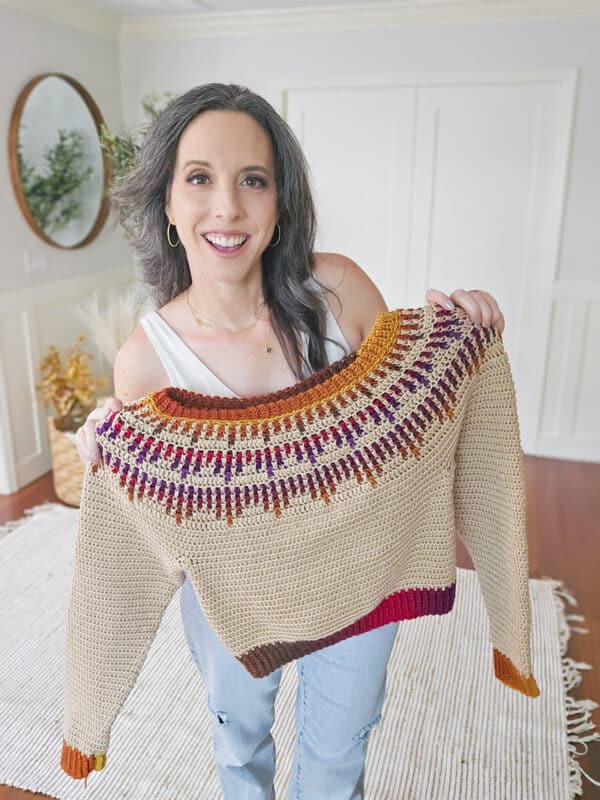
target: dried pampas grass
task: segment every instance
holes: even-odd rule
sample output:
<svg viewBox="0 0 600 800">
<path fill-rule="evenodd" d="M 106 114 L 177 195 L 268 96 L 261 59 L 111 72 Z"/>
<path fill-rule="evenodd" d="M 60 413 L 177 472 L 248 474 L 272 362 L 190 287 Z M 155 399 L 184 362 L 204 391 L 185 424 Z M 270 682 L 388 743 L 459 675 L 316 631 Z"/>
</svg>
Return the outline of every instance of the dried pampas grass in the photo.
<svg viewBox="0 0 600 800">
<path fill-rule="evenodd" d="M 136 326 L 142 315 L 156 308 L 147 288 L 143 283 L 137 281 L 119 291 L 113 290 L 105 293 L 105 301 L 101 306 L 97 293 L 76 307 L 76 313 L 89 330 L 91 338 L 100 352 L 112 366 L 118 350 Z"/>
</svg>

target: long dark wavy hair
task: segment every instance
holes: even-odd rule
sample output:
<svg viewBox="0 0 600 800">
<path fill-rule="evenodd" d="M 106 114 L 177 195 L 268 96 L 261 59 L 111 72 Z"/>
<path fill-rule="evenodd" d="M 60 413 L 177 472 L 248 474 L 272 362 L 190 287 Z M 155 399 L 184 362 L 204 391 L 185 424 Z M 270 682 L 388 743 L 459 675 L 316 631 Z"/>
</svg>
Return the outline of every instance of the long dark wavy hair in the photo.
<svg viewBox="0 0 600 800">
<path fill-rule="evenodd" d="M 200 113 L 210 110 L 229 110 L 247 113 L 259 123 L 269 136 L 273 151 L 277 196 L 278 221 L 281 231 L 279 244 L 265 249 L 261 259 L 263 295 L 270 312 L 271 323 L 287 362 L 298 380 L 328 364 L 325 343 L 327 305 L 324 295 L 307 281 L 310 276 L 323 290 L 335 293 L 321 284 L 313 274 L 313 252 L 316 230 L 316 216 L 310 185 L 309 168 L 299 142 L 290 127 L 267 101 L 247 88 L 236 84 L 208 83 L 193 88 L 170 102 L 146 132 L 133 168 L 115 181 L 112 191 L 113 208 L 130 241 L 157 308 L 161 307 L 187 289 L 192 280 L 184 246 L 173 248 L 167 242 L 165 203 L 174 172 L 178 142 L 186 126 Z M 299 334 L 302 330 L 308 337 L 308 365 L 304 358 Z M 345 355 L 340 346 L 339 358 Z"/>
</svg>

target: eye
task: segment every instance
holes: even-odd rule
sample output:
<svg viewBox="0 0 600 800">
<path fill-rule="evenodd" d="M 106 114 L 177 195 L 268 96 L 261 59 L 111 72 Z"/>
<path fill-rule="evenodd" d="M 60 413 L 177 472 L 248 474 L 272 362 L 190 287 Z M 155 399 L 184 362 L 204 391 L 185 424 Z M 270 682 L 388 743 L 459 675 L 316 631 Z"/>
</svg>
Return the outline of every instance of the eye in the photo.
<svg viewBox="0 0 600 800">
<path fill-rule="evenodd" d="M 258 185 L 262 187 L 266 186 L 266 181 L 260 177 L 256 176 L 248 176 L 245 180 L 258 181 Z"/>
<path fill-rule="evenodd" d="M 206 178 L 207 176 L 203 174 L 199 173 L 194 173 L 187 178 L 187 182 L 193 183 L 191 182 L 193 182 L 195 178 Z M 204 185 L 202 184 L 198 184 L 194 183 L 194 185 Z"/>
<path fill-rule="evenodd" d="M 196 182 L 196 179 L 208 179 L 206 175 L 202 173 L 193 173 L 187 178 L 187 182 L 191 183 L 193 185 L 205 185 L 205 180 L 203 180 L 200 182 Z M 250 188 L 264 187 L 267 185 L 265 180 L 258 176 L 248 176 L 243 180 L 250 181 L 255 181 L 259 184 L 252 184 Z"/>
</svg>

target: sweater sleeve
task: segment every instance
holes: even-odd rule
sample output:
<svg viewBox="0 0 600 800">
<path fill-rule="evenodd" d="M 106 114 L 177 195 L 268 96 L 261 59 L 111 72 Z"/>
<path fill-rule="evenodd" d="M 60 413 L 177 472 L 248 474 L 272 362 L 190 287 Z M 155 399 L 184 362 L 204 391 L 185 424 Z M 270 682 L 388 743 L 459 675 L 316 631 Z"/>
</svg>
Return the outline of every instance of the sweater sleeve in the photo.
<svg viewBox="0 0 600 800">
<path fill-rule="evenodd" d="M 61 768 L 74 779 L 86 778 L 90 771 L 102 769 L 105 764 L 111 726 L 135 683 L 169 601 L 183 579 L 149 538 L 147 531 L 126 493 L 118 490 L 118 482 L 102 464 L 86 467 L 82 489 L 70 593 L 67 601 L 64 672 L 64 705 Z"/>
<path fill-rule="evenodd" d="M 508 686 L 528 696 L 537 697 L 540 692 L 532 672 L 530 647 L 531 617 L 529 587 L 528 550 L 525 519 L 525 477 L 513 379 L 510 364 L 499 333 L 492 331 L 495 338 L 489 346 L 470 387 L 471 391 L 455 451 L 454 502 L 457 532 L 467 548 L 477 574 L 490 625 L 495 676 Z"/>
</svg>

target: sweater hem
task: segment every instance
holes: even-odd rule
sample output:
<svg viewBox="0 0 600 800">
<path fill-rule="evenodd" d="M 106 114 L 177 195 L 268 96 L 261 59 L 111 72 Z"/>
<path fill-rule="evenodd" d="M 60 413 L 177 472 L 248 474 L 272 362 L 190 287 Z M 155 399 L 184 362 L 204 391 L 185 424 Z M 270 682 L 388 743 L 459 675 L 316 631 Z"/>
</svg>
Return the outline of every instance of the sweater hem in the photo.
<svg viewBox="0 0 600 800">
<path fill-rule="evenodd" d="M 494 670 L 496 677 L 509 687 L 516 690 L 529 697 L 536 697 L 540 695 L 540 691 L 533 674 L 526 675 L 520 672 L 510 658 L 495 648 L 493 650 L 494 666 Z"/>
<path fill-rule="evenodd" d="M 319 639 L 309 640 L 271 643 L 254 648 L 237 658 L 254 677 L 263 677 L 290 661 L 300 658 L 315 651 L 356 635 L 364 633 L 387 624 L 428 615 L 441 615 L 450 612 L 454 606 L 456 581 L 446 587 L 427 589 L 409 589 L 396 592 L 388 596 L 369 613 L 342 629 Z"/>
<path fill-rule="evenodd" d="M 98 771 L 104 768 L 106 761 L 106 754 L 103 753 L 99 754 L 86 755 L 76 748 L 68 744 L 65 738 L 63 738 L 62 752 L 61 757 L 61 767 L 66 774 L 75 779 L 86 779 L 85 785 L 87 789 L 87 777 L 91 771 Z"/>
</svg>

